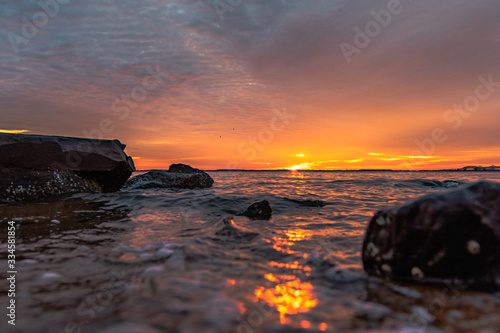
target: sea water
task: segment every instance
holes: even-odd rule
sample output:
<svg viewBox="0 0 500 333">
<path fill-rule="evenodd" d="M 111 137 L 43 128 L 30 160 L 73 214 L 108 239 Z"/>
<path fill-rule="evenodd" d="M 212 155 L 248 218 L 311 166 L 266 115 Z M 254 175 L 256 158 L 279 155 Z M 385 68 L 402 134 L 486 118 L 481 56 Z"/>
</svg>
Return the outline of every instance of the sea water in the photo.
<svg viewBox="0 0 500 333">
<path fill-rule="evenodd" d="M 0 205 L 1 229 L 6 232 L 8 221 L 16 221 L 17 284 L 16 289 L 17 318 L 15 327 L 7 324 L 7 318 L 0 321 L 1 332 L 301 332 L 398 331 L 473 331 L 485 329 L 495 332 L 500 326 L 500 302 L 498 294 L 476 292 L 456 286 L 425 287 L 391 282 L 368 276 L 363 272 L 360 249 L 367 223 L 376 211 L 403 203 L 425 194 L 448 191 L 481 180 L 500 181 L 500 172 L 328 172 L 302 171 L 242 172 L 214 171 L 209 173 L 215 182 L 212 188 L 189 190 L 158 189 L 128 190 L 106 194 L 80 194 L 26 204 Z M 274 210 L 271 220 L 254 220 L 238 215 L 252 203 L 266 199 Z M 7 244 L 2 237 L 1 267 L 7 267 Z M 7 304 L 7 283 L 1 283 L 0 304 Z M 314 206 L 305 200 L 317 200 Z"/>
</svg>

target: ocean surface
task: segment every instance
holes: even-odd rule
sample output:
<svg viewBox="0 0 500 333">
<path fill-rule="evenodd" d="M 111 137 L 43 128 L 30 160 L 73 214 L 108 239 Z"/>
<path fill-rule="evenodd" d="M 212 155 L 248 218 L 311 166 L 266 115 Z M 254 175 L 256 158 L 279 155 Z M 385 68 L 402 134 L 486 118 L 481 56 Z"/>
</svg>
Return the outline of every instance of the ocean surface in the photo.
<svg viewBox="0 0 500 333">
<path fill-rule="evenodd" d="M 429 193 L 448 191 L 481 180 L 500 181 L 499 172 L 315 172 L 299 171 L 261 172 L 215 172 L 209 172 L 215 182 L 213 188 L 192 190 L 151 189 L 122 191 L 108 194 L 80 194 L 28 204 L 0 205 L 1 235 L 6 235 L 8 221 L 16 221 L 16 282 L 16 326 L 8 325 L 4 312 L 7 305 L 7 282 L 0 283 L 1 332 L 135 332 L 239 332 L 455 332 L 498 332 L 500 325 L 500 295 L 477 292 L 455 286 L 425 287 L 384 281 L 364 275 L 360 251 L 367 223 L 375 212 Z M 265 199 L 269 201 L 273 209 L 271 221 L 253 220 L 235 214 L 245 210 L 250 204 Z M 4 236 L 0 243 L 2 278 L 7 270 L 7 244 Z M 324 207 L 309 207 L 303 200 L 322 200 Z"/>
</svg>

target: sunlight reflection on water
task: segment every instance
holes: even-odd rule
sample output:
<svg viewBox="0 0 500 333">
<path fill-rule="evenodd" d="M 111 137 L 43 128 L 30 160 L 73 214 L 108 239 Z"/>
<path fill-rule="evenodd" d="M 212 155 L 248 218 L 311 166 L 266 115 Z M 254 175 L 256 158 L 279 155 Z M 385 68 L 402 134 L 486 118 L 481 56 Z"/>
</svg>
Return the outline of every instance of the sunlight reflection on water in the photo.
<svg viewBox="0 0 500 333">
<path fill-rule="evenodd" d="M 470 182 L 479 177 L 492 177 L 500 174 L 458 173 L 424 173 L 417 175 L 423 179 L 408 179 L 407 174 L 359 173 L 310 173 L 298 172 L 213 172 L 214 187 L 209 189 L 180 191 L 167 189 L 125 190 L 117 193 L 76 195 L 65 201 L 0 207 L 5 217 L 19 222 L 18 246 L 24 257 L 24 276 L 19 280 L 20 311 L 34 317 L 43 312 L 41 324 L 22 321 L 24 331 L 31 332 L 60 328 L 73 319 L 88 331 L 100 331 L 104 326 L 113 322 L 115 314 L 168 331 L 197 332 L 209 328 L 211 332 L 232 331 L 256 310 L 255 303 L 268 305 L 272 311 L 253 332 L 317 331 L 336 331 L 338 327 L 355 328 L 355 310 L 345 304 L 366 301 L 383 304 L 398 303 L 390 309 L 397 314 L 386 327 L 404 329 L 414 300 L 398 296 L 376 286 L 370 289 L 363 275 L 360 249 L 367 223 L 376 211 L 424 194 L 448 190 L 430 186 L 422 180 L 447 180 Z M 87 323 L 77 310 L 82 301 L 106 289 L 109 273 L 115 270 L 124 271 L 120 278 L 125 286 L 94 320 Z M 273 214 L 270 220 L 251 220 L 238 214 L 252 203 L 264 199 L 271 203 Z M 326 204 L 320 207 L 303 205 L 303 200 L 321 200 Z M 60 281 L 39 279 L 47 272 L 61 276 Z M 51 223 L 55 219 L 61 223 Z"/>
<path fill-rule="evenodd" d="M 277 284 L 272 288 L 259 287 L 254 291 L 257 300 L 263 300 L 276 308 L 280 315 L 280 323 L 285 324 L 290 323 L 291 319 L 287 318 L 287 315 L 292 315 L 307 312 L 318 304 L 318 301 L 314 292 L 312 284 L 308 282 L 302 282 L 300 279 L 293 275 L 275 275 L 270 273 L 265 275 L 266 280 Z"/>
</svg>

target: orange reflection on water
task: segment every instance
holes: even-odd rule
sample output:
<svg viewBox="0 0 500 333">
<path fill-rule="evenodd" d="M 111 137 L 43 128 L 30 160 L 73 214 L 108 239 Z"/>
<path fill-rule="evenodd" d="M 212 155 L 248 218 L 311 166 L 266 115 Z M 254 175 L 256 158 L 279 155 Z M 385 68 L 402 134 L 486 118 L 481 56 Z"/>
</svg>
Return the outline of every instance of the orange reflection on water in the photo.
<svg viewBox="0 0 500 333">
<path fill-rule="evenodd" d="M 290 241 L 294 242 L 304 240 L 310 237 L 311 235 L 310 233 L 303 230 L 289 230 L 285 232 L 285 233 Z"/>
<path fill-rule="evenodd" d="M 289 169 L 291 172 L 291 177 L 294 178 L 304 178 L 304 175 L 298 172 L 299 169 L 295 168 L 291 168 Z"/>
<path fill-rule="evenodd" d="M 300 265 L 297 260 L 291 263 L 282 263 L 274 262 L 274 261 L 269 264 L 273 267 L 285 268 L 292 269 L 299 269 L 307 272 L 311 270 L 311 268 L 307 266 Z"/>
<path fill-rule="evenodd" d="M 333 237 L 354 237 L 361 236 L 365 233 L 363 227 L 358 230 L 352 229 L 354 230 L 346 229 L 332 229 L 328 231 L 328 236 Z M 351 223 L 351 225 L 356 227 L 358 226 L 353 223 Z"/>
<path fill-rule="evenodd" d="M 273 237 L 274 245 L 273 243 L 273 248 L 278 251 L 290 254 L 292 254 L 296 252 L 291 250 L 290 251 L 289 247 L 294 245 L 294 242 L 290 242 L 287 238 L 277 237 Z"/>
<path fill-rule="evenodd" d="M 355 256 L 360 256 L 360 252 L 356 252 L 354 255 L 350 250 L 348 251 L 330 251 L 330 255 L 336 258 L 342 259 L 346 259 Z"/>
<path fill-rule="evenodd" d="M 278 284 L 273 288 L 258 287 L 255 291 L 255 295 L 258 300 L 262 300 L 275 307 L 280 314 L 280 321 L 282 325 L 288 323 L 286 316 L 295 314 L 308 312 L 309 310 L 317 305 L 318 301 L 313 291 L 313 286 L 307 282 L 303 282 L 297 277 L 292 275 L 278 276 L 270 273 L 265 275 L 265 278 L 270 281 Z"/>
<path fill-rule="evenodd" d="M 275 236 L 272 240 L 273 244 L 273 248 L 278 251 L 289 254 L 297 254 L 298 252 L 290 249 L 290 247 L 294 245 L 296 241 L 301 241 L 310 238 L 311 234 L 303 230 L 289 230 L 284 232 L 286 237 Z"/>
</svg>

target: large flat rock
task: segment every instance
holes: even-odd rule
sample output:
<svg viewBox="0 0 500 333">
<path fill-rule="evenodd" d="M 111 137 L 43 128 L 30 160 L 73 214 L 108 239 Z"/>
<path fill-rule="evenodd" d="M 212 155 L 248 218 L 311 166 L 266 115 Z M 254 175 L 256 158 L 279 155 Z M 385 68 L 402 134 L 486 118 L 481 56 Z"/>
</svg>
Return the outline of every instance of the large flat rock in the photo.
<svg viewBox="0 0 500 333">
<path fill-rule="evenodd" d="M 444 283 L 469 285 L 477 288 L 494 289 L 500 288 L 500 183 L 481 182 L 450 192 L 432 194 L 401 206 L 377 212 L 371 220 L 366 233 L 362 251 L 364 269 L 370 274 L 401 280 L 425 283 Z"/>
<path fill-rule="evenodd" d="M 191 189 L 200 188 L 207 188 L 212 186 L 214 182 L 212 178 L 205 172 L 187 165 L 181 164 L 172 164 L 169 168 L 169 170 L 151 170 L 146 173 L 139 175 L 133 177 L 127 181 L 124 188 L 131 189 L 165 188 Z"/>
<path fill-rule="evenodd" d="M 16 200 L 28 200 L 43 197 L 79 192 L 112 192 L 120 189 L 135 169 L 132 159 L 124 153 L 125 146 L 119 140 L 100 140 L 53 136 L 14 134 L 0 134 L 0 199 L 9 201 Z"/>
</svg>

